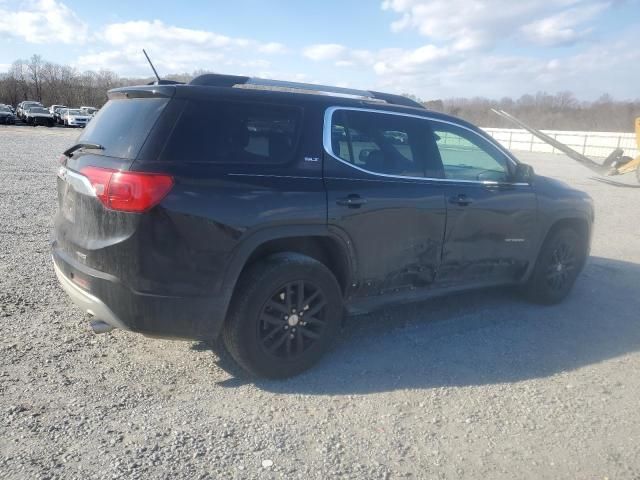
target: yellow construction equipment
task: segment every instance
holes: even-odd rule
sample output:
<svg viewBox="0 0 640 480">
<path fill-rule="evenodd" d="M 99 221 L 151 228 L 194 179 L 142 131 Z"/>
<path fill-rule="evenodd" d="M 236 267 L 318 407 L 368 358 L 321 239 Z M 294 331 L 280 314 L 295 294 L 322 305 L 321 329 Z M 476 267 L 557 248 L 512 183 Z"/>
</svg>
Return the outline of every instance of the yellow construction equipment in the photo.
<svg viewBox="0 0 640 480">
<path fill-rule="evenodd" d="M 522 128 L 528 131 L 532 134 L 596 173 L 601 176 L 593 179 L 615 186 L 635 188 L 640 188 L 640 185 L 633 185 L 626 183 L 618 182 L 604 177 L 627 174 L 635 172 L 638 183 L 640 183 L 640 153 L 634 159 L 624 155 L 624 151 L 619 148 L 615 149 L 604 161 L 602 164 L 596 162 L 566 145 L 547 135 L 542 132 L 531 127 L 503 110 L 492 109 L 493 112 Z M 636 140 L 638 151 L 640 152 L 640 117 L 635 120 L 635 126 Z"/>
<path fill-rule="evenodd" d="M 640 184 L 640 153 L 635 159 L 631 159 L 621 165 L 617 169 L 617 174 L 622 174 L 636 172 L 637 179 Z M 635 125 L 636 140 L 638 151 L 640 152 L 640 117 L 636 118 Z"/>
</svg>

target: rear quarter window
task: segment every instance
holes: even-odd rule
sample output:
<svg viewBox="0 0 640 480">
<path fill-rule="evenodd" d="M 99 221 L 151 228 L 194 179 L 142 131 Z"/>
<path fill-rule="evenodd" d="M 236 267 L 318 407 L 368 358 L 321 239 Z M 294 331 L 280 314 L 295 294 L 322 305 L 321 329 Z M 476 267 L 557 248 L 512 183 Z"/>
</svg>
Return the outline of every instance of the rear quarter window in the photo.
<svg viewBox="0 0 640 480">
<path fill-rule="evenodd" d="M 117 99 L 111 100 L 104 105 L 97 114 L 88 124 L 83 133 L 79 138 L 77 142 L 85 142 L 96 143 L 104 147 L 104 151 L 96 151 L 108 156 L 127 159 L 135 159 L 147 137 L 169 100 L 165 98 L 135 98 L 131 99 Z"/>
<path fill-rule="evenodd" d="M 281 164 L 290 161 L 296 149 L 299 137 L 302 112 L 299 108 L 279 105 L 218 101 L 188 102 L 167 143 L 162 155 L 163 161 L 244 164 Z"/>
</svg>

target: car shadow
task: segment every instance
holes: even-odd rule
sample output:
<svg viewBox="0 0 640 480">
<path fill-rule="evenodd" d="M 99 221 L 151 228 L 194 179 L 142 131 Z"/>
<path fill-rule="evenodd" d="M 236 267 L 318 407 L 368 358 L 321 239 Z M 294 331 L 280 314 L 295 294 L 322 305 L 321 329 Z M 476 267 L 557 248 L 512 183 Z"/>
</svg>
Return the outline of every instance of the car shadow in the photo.
<svg viewBox="0 0 640 480">
<path fill-rule="evenodd" d="M 222 357 L 220 363 L 233 377 L 218 384 L 225 387 L 234 387 L 250 382 L 267 391 L 288 394 L 362 394 L 394 390 L 507 383 L 548 376 L 582 367 L 638 350 L 640 346 L 640 264 L 592 256 L 570 296 L 561 305 L 543 306 L 530 304 L 508 289 L 497 289 L 462 293 L 415 304 L 388 308 L 371 314 L 348 318 L 337 342 L 320 363 L 307 372 L 291 379 L 276 381 L 249 378 Z M 194 348 L 202 349 L 204 344 L 195 344 Z"/>
</svg>

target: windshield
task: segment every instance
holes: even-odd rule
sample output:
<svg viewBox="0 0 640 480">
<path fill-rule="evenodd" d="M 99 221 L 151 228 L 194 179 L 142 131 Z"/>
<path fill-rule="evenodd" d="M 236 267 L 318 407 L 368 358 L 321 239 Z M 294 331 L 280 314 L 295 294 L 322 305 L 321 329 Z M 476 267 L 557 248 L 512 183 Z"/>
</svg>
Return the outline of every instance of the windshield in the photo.
<svg viewBox="0 0 640 480">
<path fill-rule="evenodd" d="M 168 102 L 168 98 L 134 98 L 111 100 L 104 105 L 88 125 L 83 133 L 79 138 L 78 142 L 101 144 L 105 148 L 101 152 L 108 156 L 130 159 L 134 159 L 138 154 L 151 129 Z"/>
<path fill-rule="evenodd" d="M 27 110 L 31 113 L 50 113 L 45 108 L 41 107 L 31 107 Z"/>
<path fill-rule="evenodd" d="M 74 109 L 70 110 L 67 110 L 67 113 L 71 115 L 84 115 L 84 112 L 80 110 Z"/>
<path fill-rule="evenodd" d="M 4 106 L 0 106 L 0 112 L 10 112 L 10 109 L 9 108 Z"/>
</svg>

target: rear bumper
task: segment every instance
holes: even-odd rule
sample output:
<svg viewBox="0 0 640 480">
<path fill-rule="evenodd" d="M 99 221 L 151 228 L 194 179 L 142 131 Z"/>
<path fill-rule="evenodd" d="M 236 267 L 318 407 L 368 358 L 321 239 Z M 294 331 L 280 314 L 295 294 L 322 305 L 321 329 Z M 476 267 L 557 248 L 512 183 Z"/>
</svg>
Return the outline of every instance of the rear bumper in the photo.
<svg viewBox="0 0 640 480">
<path fill-rule="evenodd" d="M 64 252 L 57 250 L 54 243 L 52 254 L 55 272 L 62 287 L 76 305 L 96 320 L 101 320 L 111 326 L 155 337 L 205 340 L 217 338 L 223 325 L 226 308 L 226 302 L 218 298 L 170 296 L 139 292 L 132 290 L 115 277 L 92 269 L 71 258 Z"/>
<path fill-rule="evenodd" d="M 63 289 L 69 296 L 75 304 L 79 307 L 86 313 L 97 320 L 101 320 L 115 328 L 128 329 L 125 325 L 106 304 L 96 297 L 78 286 L 62 272 L 54 260 L 54 269 L 59 282 Z"/>
</svg>

